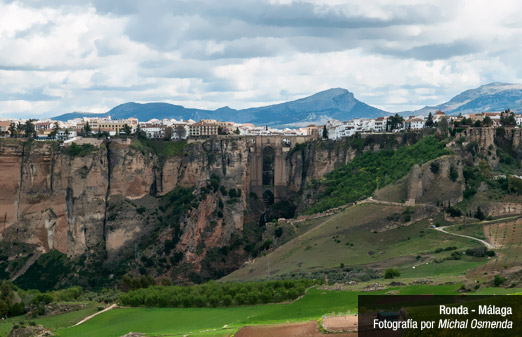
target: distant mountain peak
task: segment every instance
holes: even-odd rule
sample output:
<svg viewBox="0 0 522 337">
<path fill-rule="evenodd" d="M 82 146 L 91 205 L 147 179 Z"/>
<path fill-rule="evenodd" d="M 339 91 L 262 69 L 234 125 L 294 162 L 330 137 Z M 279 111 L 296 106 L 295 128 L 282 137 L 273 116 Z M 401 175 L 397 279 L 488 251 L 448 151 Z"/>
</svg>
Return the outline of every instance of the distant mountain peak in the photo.
<svg viewBox="0 0 522 337">
<path fill-rule="evenodd" d="M 326 90 L 325 90 L 312 95 L 304 98 L 305 99 L 318 98 L 316 97 L 327 98 L 336 97 L 344 95 L 348 95 L 352 97 L 354 97 L 353 93 L 343 88 L 331 88 Z"/>
<path fill-rule="evenodd" d="M 513 111 L 518 112 L 522 111 L 522 84 L 518 83 L 512 83 L 492 82 L 480 86 L 476 88 L 464 91 L 445 103 L 434 106 L 427 106 L 419 110 L 407 113 L 414 114 L 426 114 L 433 111 L 438 110 L 444 111 L 448 114 L 471 113 L 478 113 L 486 111 L 501 111 L 509 108 Z"/>
</svg>

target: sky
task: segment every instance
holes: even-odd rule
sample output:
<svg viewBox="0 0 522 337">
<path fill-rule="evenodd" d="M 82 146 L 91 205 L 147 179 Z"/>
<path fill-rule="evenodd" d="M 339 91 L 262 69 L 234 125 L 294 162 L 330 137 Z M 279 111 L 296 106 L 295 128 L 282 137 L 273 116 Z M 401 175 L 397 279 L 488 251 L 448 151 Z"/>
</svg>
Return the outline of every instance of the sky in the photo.
<svg viewBox="0 0 522 337">
<path fill-rule="evenodd" d="M 329 88 L 342 87 L 354 93 L 359 100 L 391 112 L 409 110 L 445 102 L 461 92 L 491 82 L 520 83 L 522 76 L 522 19 L 522 3 L 515 0 L 435 0 L 431 1 L 403 0 L 267 0 L 210 1 L 124 0 L 34 0 L 18 1 L 0 0 L 0 118 L 17 117 L 44 118 L 74 111 L 102 113 L 124 102 L 167 102 L 188 107 L 212 109 L 229 106 L 236 109 L 277 103 L 301 98 Z"/>
</svg>

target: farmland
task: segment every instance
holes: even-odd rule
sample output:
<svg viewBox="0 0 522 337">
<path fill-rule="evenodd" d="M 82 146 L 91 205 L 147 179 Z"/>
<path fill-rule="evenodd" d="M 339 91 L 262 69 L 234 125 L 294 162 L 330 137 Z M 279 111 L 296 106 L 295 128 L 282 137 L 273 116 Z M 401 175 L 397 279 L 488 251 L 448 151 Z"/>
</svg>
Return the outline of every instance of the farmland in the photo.
<svg viewBox="0 0 522 337">
<path fill-rule="evenodd" d="M 250 306 L 206 308 L 118 308 L 104 313 L 77 327 L 70 327 L 82 318 L 96 311 L 93 306 L 85 310 L 51 317 L 36 319 L 35 322 L 51 329 L 55 335 L 64 337 L 73 336 L 78 337 L 89 336 L 110 337 L 121 336 L 129 332 L 142 332 L 148 335 L 177 336 L 203 336 L 208 337 L 229 336 L 243 326 L 250 325 L 280 324 L 290 322 L 296 322 L 315 321 L 324 314 L 353 314 L 357 312 L 357 295 L 361 294 L 359 287 L 337 291 L 315 288 L 310 289 L 304 297 L 292 303 L 273 304 Z M 456 294 L 461 285 L 461 283 L 438 285 L 410 285 L 402 287 L 388 286 L 384 289 L 366 294 L 385 294 L 391 292 L 398 294 Z M 483 288 L 476 294 L 500 294 L 520 292 L 522 289 L 511 289 Z M 0 336 L 6 336 L 11 326 L 18 323 L 19 319 L 10 319 L 1 324 Z"/>
<path fill-rule="evenodd" d="M 151 335 L 159 335 L 174 336 L 186 334 L 190 336 L 226 336 L 233 333 L 242 326 L 306 321 L 315 320 L 324 314 L 331 313 L 356 313 L 357 297 L 360 292 L 356 290 L 336 291 L 330 291 L 313 288 L 302 298 L 292 303 L 222 308 L 127 308 L 112 310 L 96 317 L 80 326 L 55 330 L 55 334 L 62 337 L 71 336 L 121 336 L 131 331 L 145 332 Z M 388 287 L 387 289 L 374 292 L 371 294 L 383 294 L 390 291 L 396 291 L 400 294 L 455 294 L 461 284 L 439 285 L 415 285 L 404 287 Z M 515 292 L 520 290 L 513 289 L 509 291 Z"/>
</svg>

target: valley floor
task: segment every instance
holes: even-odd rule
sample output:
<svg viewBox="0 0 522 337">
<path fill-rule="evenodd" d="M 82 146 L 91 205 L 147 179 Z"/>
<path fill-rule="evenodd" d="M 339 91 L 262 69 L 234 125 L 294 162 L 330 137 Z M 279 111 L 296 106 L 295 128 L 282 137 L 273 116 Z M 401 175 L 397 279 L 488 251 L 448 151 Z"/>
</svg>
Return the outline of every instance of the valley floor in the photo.
<svg viewBox="0 0 522 337">
<path fill-rule="evenodd" d="M 359 294 L 458 294 L 462 283 L 458 282 L 439 285 L 432 284 L 397 286 L 391 286 L 381 282 L 383 289 L 369 292 L 362 291 L 375 284 L 365 283 L 333 289 L 336 287 L 318 287 L 310 289 L 304 297 L 292 303 L 220 308 L 119 308 L 108 311 L 94 317 L 81 325 L 73 326 L 77 322 L 96 311 L 94 304 L 88 309 L 67 314 L 36 319 L 35 323 L 44 325 L 57 336 L 66 337 L 70 336 L 79 337 L 87 336 L 108 337 L 119 337 L 131 332 L 140 332 L 148 336 L 181 336 L 220 337 L 231 336 L 245 326 L 261 326 L 255 329 L 249 327 L 247 331 L 256 331 L 256 336 L 270 336 L 262 333 L 275 327 L 260 327 L 267 325 L 276 325 L 275 328 L 301 322 L 299 329 L 311 329 L 310 321 L 317 325 L 317 320 L 324 315 L 352 315 L 357 313 L 357 299 Z M 518 288 L 484 288 L 472 294 L 510 294 L 522 291 Z M 7 336 L 12 326 L 19 323 L 20 319 L 8 319 L 0 324 L 0 336 Z M 401 278 L 394 282 L 412 283 L 413 279 Z M 247 336 L 242 333 L 235 336 Z"/>
</svg>

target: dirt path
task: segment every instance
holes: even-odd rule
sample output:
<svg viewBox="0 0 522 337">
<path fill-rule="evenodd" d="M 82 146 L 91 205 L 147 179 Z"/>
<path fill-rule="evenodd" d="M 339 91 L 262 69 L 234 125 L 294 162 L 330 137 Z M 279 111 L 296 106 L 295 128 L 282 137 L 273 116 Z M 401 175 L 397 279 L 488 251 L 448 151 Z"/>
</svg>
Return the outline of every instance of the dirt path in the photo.
<svg viewBox="0 0 522 337">
<path fill-rule="evenodd" d="M 488 249 L 494 249 L 495 247 L 495 246 L 484 240 L 476 238 L 471 236 L 453 233 L 446 231 L 445 228 L 451 226 L 447 226 L 445 227 L 436 227 L 432 229 L 434 229 L 441 232 L 452 235 L 467 238 L 472 239 L 480 242 L 485 245 Z"/>
<path fill-rule="evenodd" d="M 113 309 L 117 307 L 117 304 L 112 304 L 112 305 L 106 308 L 105 309 L 91 315 L 85 318 L 79 322 L 74 325 L 75 326 L 77 326 L 84 323 L 89 320 L 96 316 L 105 312 Z"/>
</svg>

